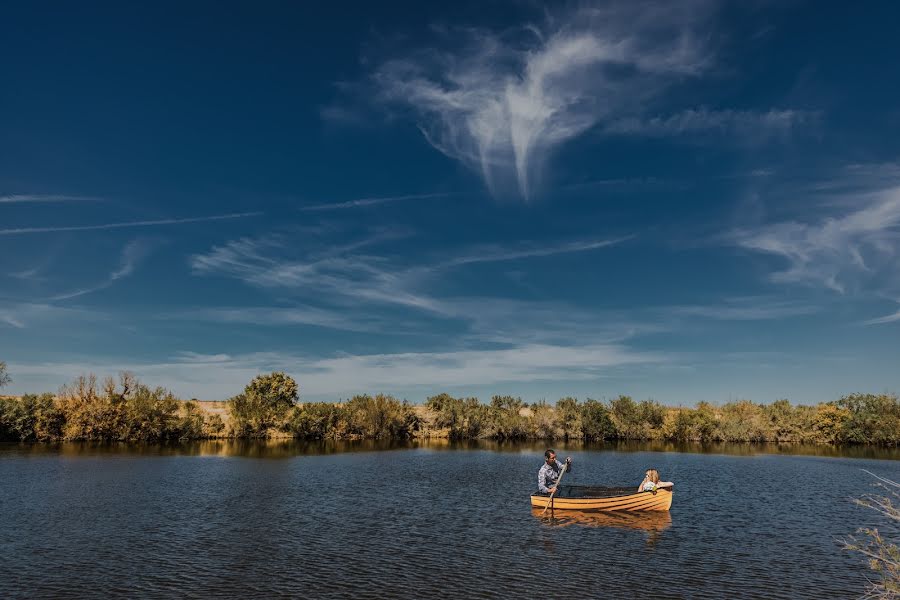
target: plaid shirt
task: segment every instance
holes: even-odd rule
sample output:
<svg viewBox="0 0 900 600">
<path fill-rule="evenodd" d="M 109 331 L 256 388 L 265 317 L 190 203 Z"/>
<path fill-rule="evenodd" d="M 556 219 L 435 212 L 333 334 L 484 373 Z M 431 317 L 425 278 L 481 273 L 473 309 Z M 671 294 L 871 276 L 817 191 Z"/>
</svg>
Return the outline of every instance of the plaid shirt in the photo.
<svg viewBox="0 0 900 600">
<path fill-rule="evenodd" d="M 541 493 L 550 493 L 549 488 L 555 486 L 558 480 L 563 465 L 564 464 L 557 460 L 553 466 L 545 462 L 538 473 L 538 488 Z M 571 463 L 567 471 L 568 472 L 571 468 Z"/>
</svg>

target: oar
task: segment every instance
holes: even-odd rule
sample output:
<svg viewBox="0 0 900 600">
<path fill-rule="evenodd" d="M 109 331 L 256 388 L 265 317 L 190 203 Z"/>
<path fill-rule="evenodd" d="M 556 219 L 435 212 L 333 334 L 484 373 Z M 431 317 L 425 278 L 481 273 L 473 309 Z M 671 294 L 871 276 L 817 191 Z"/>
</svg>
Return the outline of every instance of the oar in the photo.
<svg viewBox="0 0 900 600">
<path fill-rule="evenodd" d="M 544 510 L 541 514 L 542 517 L 546 513 L 547 509 L 551 507 L 555 493 L 559 489 L 563 476 L 567 469 L 569 463 L 565 463 L 562 468 L 554 490 L 551 494 L 546 505 Z"/>
</svg>

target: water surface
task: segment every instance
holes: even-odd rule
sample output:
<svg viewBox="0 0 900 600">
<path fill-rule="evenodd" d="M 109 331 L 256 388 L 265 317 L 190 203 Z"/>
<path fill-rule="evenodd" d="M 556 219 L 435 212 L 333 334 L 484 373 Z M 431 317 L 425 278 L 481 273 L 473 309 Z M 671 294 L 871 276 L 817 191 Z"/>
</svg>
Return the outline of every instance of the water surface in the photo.
<svg viewBox="0 0 900 600">
<path fill-rule="evenodd" d="M 296 443 L 242 444 L 215 442 L 180 446 L 0 445 L 0 597 L 270 597 L 413 598 L 451 594 L 472 597 L 633 597 L 657 590 L 667 597 L 712 598 L 856 597 L 864 593 L 868 571 L 863 560 L 842 550 L 837 539 L 864 525 L 880 524 L 875 514 L 852 503 L 851 499 L 872 490 L 872 479 L 862 468 L 897 480 L 900 466 L 893 451 L 854 450 L 861 458 L 841 457 L 842 449 L 813 447 L 804 455 L 788 455 L 785 448 L 749 446 L 681 447 L 682 452 L 659 452 L 671 448 L 648 444 L 557 447 L 575 461 L 570 484 L 638 484 L 645 468 L 654 467 L 677 486 L 670 514 L 627 515 L 563 514 L 542 518 L 528 506 L 544 448 L 533 444 L 310 444 Z"/>
</svg>

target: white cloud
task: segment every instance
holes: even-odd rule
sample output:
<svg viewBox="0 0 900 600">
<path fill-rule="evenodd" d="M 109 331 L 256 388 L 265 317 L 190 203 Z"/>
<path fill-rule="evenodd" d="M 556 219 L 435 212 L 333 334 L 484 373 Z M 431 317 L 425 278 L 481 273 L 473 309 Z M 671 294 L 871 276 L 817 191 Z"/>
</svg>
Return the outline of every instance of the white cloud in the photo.
<svg viewBox="0 0 900 600">
<path fill-rule="evenodd" d="M 509 246 L 494 246 L 478 248 L 438 264 L 436 268 L 450 267 L 483 262 L 499 262 L 523 259 L 524 258 L 543 257 L 561 254 L 584 252 L 615 245 L 632 238 L 632 236 L 622 238 L 603 240 L 582 240 L 546 246 L 527 245 Z"/>
<path fill-rule="evenodd" d="M 600 123 L 614 121 L 640 112 L 641 107 L 679 79 L 699 74 L 711 63 L 711 55 L 696 32 L 712 11 L 710 2 L 682 4 L 636 2 L 580 10 L 564 17 L 555 16 L 539 27 L 530 25 L 515 31 L 499 33 L 473 29 L 449 32 L 456 47 L 453 51 L 426 50 L 384 63 L 372 74 L 380 99 L 387 103 L 411 108 L 417 115 L 421 132 L 436 149 L 480 172 L 493 191 L 511 181 L 525 198 L 529 197 L 547 159 L 555 149 Z"/>
<path fill-rule="evenodd" d="M 876 318 L 868 320 L 863 322 L 863 324 L 867 325 L 884 324 L 896 322 L 900 321 L 900 309 L 896 312 L 891 314 Z"/>
<path fill-rule="evenodd" d="M 286 257 L 284 253 L 293 250 L 276 238 L 257 239 L 240 239 L 212 249 L 209 253 L 192 256 L 190 262 L 195 273 L 227 275 L 259 287 L 293 289 L 318 298 L 328 298 L 334 303 L 351 302 L 355 305 L 364 302 L 403 306 L 441 315 L 448 315 L 448 309 L 444 302 L 423 291 L 423 281 L 440 270 L 475 263 L 497 262 L 589 251 L 614 245 L 628 238 L 605 240 L 584 240 L 546 245 L 532 243 L 501 246 L 485 246 L 470 248 L 455 256 L 415 265 L 400 264 L 386 257 L 355 253 L 361 247 L 387 239 L 382 235 L 376 235 L 357 243 L 335 248 L 316 256 Z"/>
<path fill-rule="evenodd" d="M 45 303 L 0 303 L 0 325 L 6 324 L 17 329 L 24 329 L 36 323 L 65 322 L 80 322 L 101 317 L 96 313 L 82 309 L 65 308 Z"/>
<path fill-rule="evenodd" d="M 336 398 L 357 393 L 391 393 L 399 395 L 418 389 L 422 394 L 435 393 L 443 388 L 520 382 L 589 380 L 597 379 L 624 367 L 664 362 L 663 357 L 654 354 L 638 353 L 618 345 L 596 345 L 572 347 L 532 344 L 497 350 L 467 350 L 446 352 L 351 355 L 317 358 L 271 353 L 258 353 L 235 356 L 182 353 L 169 361 L 151 364 L 106 362 L 100 363 L 11 363 L 8 371 L 15 374 L 18 387 L 29 386 L 57 387 L 79 375 L 91 372 L 101 375 L 130 371 L 149 384 L 164 386 L 185 397 L 195 396 L 204 399 L 223 399 L 238 393 L 255 375 L 275 370 L 282 370 L 295 377 L 300 385 L 302 397 Z"/>
<path fill-rule="evenodd" d="M 771 274 L 772 281 L 821 285 L 840 293 L 845 293 L 851 285 L 860 285 L 865 279 L 877 286 L 897 286 L 897 255 L 900 248 L 900 187 L 894 187 L 880 192 L 854 195 L 843 202 L 844 213 L 823 218 L 815 222 L 786 221 L 738 231 L 730 239 L 740 247 L 781 257 L 788 262 L 787 268 Z"/>
<path fill-rule="evenodd" d="M 427 194 L 415 194 L 385 197 L 374 197 L 357 199 L 343 202 L 326 204 L 318 204 L 301 207 L 300 210 L 305 211 L 329 211 L 363 207 L 390 203 L 409 200 L 420 200 L 440 198 L 452 195 L 448 193 L 429 193 Z"/>
<path fill-rule="evenodd" d="M 245 212 L 201 217 L 152 220 L 124 222 L 79 226 L 40 227 L 0 229 L 0 235 L 14 235 L 40 233 L 66 232 L 100 230 L 180 224 L 225 220 L 261 216 L 262 212 Z"/>
<path fill-rule="evenodd" d="M 713 110 L 702 108 L 688 110 L 665 117 L 631 117 L 612 122 L 604 130 L 611 133 L 651 136 L 671 136 L 696 133 L 729 133 L 749 141 L 763 141 L 771 137 L 782 137 L 789 134 L 799 126 L 808 124 L 818 119 L 818 113 L 814 112 L 788 109 L 781 110 L 773 109 L 765 111 Z"/>
<path fill-rule="evenodd" d="M 162 315 L 167 319 L 184 319 L 192 321 L 201 321 L 269 326 L 308 325 L 346 331 L 364 332 L 381 331 L 390 328 L 383 320 L 369 315 L 360 315 L 347 310 L 331 310 L 308 306 L 293 306 L 289 307 L 234 307 L 208 308 Z"/>
<path fill-rule="evenodd" d="M 96 200 L 96 198 L 80 196 L 62 195 L 19 194 L 13 194 L 0 196 L 0 204 L 11 203 L 36 203 L 59 202 L 75 202 Z"/>
<path fill-rule="evenodd" d="M 153 242 L 139 238 L 131 241 L 124 248 L 121 255 L 119 267 L 109 275 L 105 281 L 97 285 L 87 288 L 83 288 L 53 296 L 51 300 L 59 301 L 78 297 L 108 288 L 115 282 L 132 274 L 138 263 L 150 253 L 153 247 Z"/>
<path fill-rule="evenodd" d="M 788 301 L 778 301 L 763 297 L 732 298 L 717 304 L 665 307 L 665 312 L 677 316 L 695 317 L 727 321 L 751 321 L 777 319 L 810 315 L 819 312 L 819 308 L 811 305 Z"/>
</svg>

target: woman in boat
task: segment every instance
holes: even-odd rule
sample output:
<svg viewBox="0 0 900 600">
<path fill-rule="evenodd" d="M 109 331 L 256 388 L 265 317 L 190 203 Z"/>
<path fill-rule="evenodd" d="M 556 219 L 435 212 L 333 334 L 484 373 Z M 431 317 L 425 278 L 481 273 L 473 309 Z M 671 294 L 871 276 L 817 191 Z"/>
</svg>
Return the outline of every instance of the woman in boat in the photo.
<svg viewBox="0 0 900 600">
<path fill-rule="evenodd" d="M 661 482 L 658 471 L 655 469 L 648 469 L 645 473 L 645 478 L 638 487 L 638 492 L 649 491 L 654 492 L 659 488 L 671 488 L 674 484 L 671 482 Z"/>
<path fill-rule="evenodd" d="M 547 449 L 545 453 L 545 463 L 540 469 L 538 475 L 538 484 L 539 492 L 545 494 L 551 494 L 555 492 L 557 483 L 563 466 L 561 462 L 557 461 L 555 451 L 551 449 Z M 566 457 L 566 471 L 570 473 L 571 467 L 571 457 Z"/>
<path fill-rule="evenodd" d="M 660 481 L 659 474 L 656 469 L 648 469 L 645 473 L 645 478 L 638 487 L 638 492 L 647 491 L 653 492 L 659 487 Z"/>
</svg>

